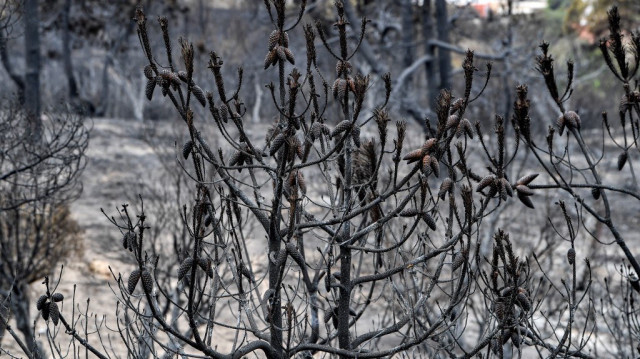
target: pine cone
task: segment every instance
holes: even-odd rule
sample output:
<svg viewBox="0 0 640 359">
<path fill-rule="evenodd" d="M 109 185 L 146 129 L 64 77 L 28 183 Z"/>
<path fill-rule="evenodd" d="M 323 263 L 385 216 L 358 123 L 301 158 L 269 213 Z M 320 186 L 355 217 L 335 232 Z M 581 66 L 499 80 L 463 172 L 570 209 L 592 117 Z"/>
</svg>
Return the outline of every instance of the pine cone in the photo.
<svg viewBox="0 0 640 359">
<path fill-rule="evenodd" d="M 211 264 L 211 260 L 207 258 L 199 258 L 198 263 L 198 264 L 202 270 L 206 273 L 209 278 L 213 278 L 213 272 Z"/>
<path fill-rule="evenodd" d="M 519 292 L 516 297 L 516 301 L 521 308 L 525 311 L 527 312 L 532 309 L 531 308 L 531 303 L 528 297 L 524 291 L 519 291 Z"/>
<path fill-rule="evenodd" d="M 148 79 L 147 84 L 146 82 L 145 94 L 149 101 L 151 101 L 153 96 L 153 94 L 156 84 L 156 80 L 152 78 L 153 79 Z"/>
<path fill-rule="evenodd" d="M 192 140 L 188 140 L 183 146 L 182 151 L 183 158 L 186 160 L 191 152 L 193 148 L 193 144 L 194 144 Z"/>
<path fill-rule="evenodd" d="M 153 288 L 153 279 L 151 275 L 148 270 L 143 270 L 141 274 L 143 288 L 145 292 L 150 294 L 152 292 Z"/>
<path fill-rule="evenodd" d="M 528 186 L 524 185 L 516 185 L 515 188 L 518 194 L 519 195 L 526 196 L 530 196 L 534 194 L 534 193 Z"/>
<path fill-rule="evenodd" d="M 278 59 L 282 61 L 286 61 L 287 60 L 285 52 L 285 48 L 281 46 L 277 46 L 274 50 L 275 50 L 277 55 Z"/>
<path fill-rule="evenodd" d="M 458 115 L 457 114 L 453 114 L 449 116 L 448 117 L 446 124 L 446 128 L 447 130 L 451 128 L 457 128 L 459 124 L 460 120 Z"/>
<path fill-rule="evenodd" d="M 360 136 L 361 130 L 360 126 L 356 125 L 355 125 L 352 130 L 351 134 L 353 141 L 354 145 L 358 148 L 360 148 L 361 144 Z"/>
<path fill-rule="evenodd" d="M 617 168 L 620 172 L 623 169 L 626 163 L 628 158 L 628 154 L 627 151 L 623 151 L 618 157 L 617 164 Z"/>
<path fill-rule="evenodd" d="M 269 51 L 273 50 L 278 43 L 279 42 L 280 34 L 279 30 L 273 30 L 270 35 L 269 37 L 268 44 Z"/>
<path fill-rule="evenodd" d="M 457 252 L 454 257 L 452 265 L 452 271 L 455 271 L 462 266 L 465 260 L 465 255 L 464 251 L 462 252 Z"/>
<path fill-rule="evenodd" d="M 437 143 L 437 140 L 434 138 L 430 138 L 423 144 L 421 149 L 424 154 L 428 153 Z"/>
<path fill-rule="evenodd" d="M 568 264 L 572 265 L 575 263 L 575 259 L 576 253 L 574 248 L 570 248 L 567 253 Z"/>
<path fill-rule="evenodd" d="M 200 102 L 203 107 L 206 106 L 206 100 L 204 92 L 200 87 L 196 85 L 192 85 L 191 90 L 195 98 Z"/>
<path fill-rule="evenodd" d="M 517 185 L 527 185 L 532 182 L 535 178 L 537 178 L 539 174 L 535 173 L 537 174 L 532 174 L 524 176 L 517 181 L 516 184 Z"/>
<path fill-rule="evenodd" d="M 134 292 L 138 282 L 140 278 L 140 271 L 141 270 L 137 269 L 133 271 L 132 271 L 129 277 L 128 282 L 128 286 L 127 288 L 129 293 L 132 294 Z"/>
<path fill-rule="evenodd" d="M 304 196 L 305 194 L 306 196 L 307 189 L 306 182 L 302 173 L 299 169 L 297 172 L 297 182 L 300 189 Z"/>
<path fill-rule="evenodd" d="M 45 321 L 49 319 L 50 313 L 50 304 L 51 303 L 48 302 L 44 303 L 42 308 L 40 312 L 42 317 Z"/>
<path fill-rule="evenodd" d="M 36 306 L 37 310 L 42 310 L 44 306 L 47 301 L 48 297 L 46 295 L 41 295 L 37 301 Z"/>
<path fill-rule="evenodd" d="M 351 126 L 351 121 L 349 120 L 345 120 L 341 122 L 334 128 L 334 129 L 331 134 L 331 137 L 335 137 L 343 132 L 344 132 L 350 128 Z"/>
<path fill-rule="evenodd" d="M 278 59 L 277 52 L 275 48 L 271 50 L 267 53 L 267 54 L 264 61 L 264 70 L 268 69 L 271 65 L 275 65 L 277 63 Z"/>
<path fill-rule="evenodd" d="M 453 182 L 451 178 L 447 177 L 442 183 L 439 190 L 438 195 L 439 198 L 443 200 L 445 199 L 446 194 L 451 192 L 453 188 Z"/>
<path fill-rule="evenodd" d="M 411 163 L 415 162 L 423 158 L 424 154 L 422 148 L 414 150 L 413 150 L 403 157 L 403 161 L 404 160 L 408 161 L 408 164 Z"/>
<path fill-rule="evenodd" d="M 273 157 L 284 143 L 286 138 L 284 133 L 280 133 L 275 137 L 271 143 L 270 150 L 269 154 Z"/>
<path fill-rule="evenodd" d="M 309 136 L 312 142 L 321 137 L 322 133 L 322 126 L 323 125 L 318 122 L 314 122 L 309 131 Z"/>
<path fill-rule="evenodd" d="M 191 257 L 187 257 L 181 264 L 178 270 L 178 280 L 182 280 L 185 276 L 191 269 L 193 264 L 193 258 Z"/>
<path fill-rule="evenodd" d="M 520 335 L 517 330 L 512 330 L 511 333 L 511 340 L 513 345 L 517 348 L 519 348 L 521 343 L 522 343 L 522 339 Z"/>
<path fill-rule="evenodd" d="M 60 315 L 59 309 L 57 303 L 53 302 L 49 302 L 49 316 L 54 324 L 54 325 L 58 325 L 59 321 Z"/>
<path fill-rule="evenodd" d="M 496 177 L 492 175 L 488 175 L 481 180 L 476 190 L 476 192 L 480 192 L 485 188 L 491 185 L 493 188 Z"/>
<path fill-rule="evenodd" d="M 430 215 L 426 213 L 422 213 L 422 218 L 431 230 L 436 230 L 436 224 L 434 218 Z"/>
<path fill-rule="evenodd" d="M 565 125 L 570 128 L 580 129 L 581 125 L 581 121 L 580 117 L 576 112 L 572 111 L 566 111 L 563 117 L 565 118 Z"/>
<path fill-rule="evenodd" d="M 285 58 L 290 64 L 295 65 L 295 59 L 292 53 L 289 48 L 284 47 L 283 49 L 285 56 Z"/>
<path fill-rule="evenodd" d="M 413 217 L 419 214 L 421 212 L 414 208 L 409 208 L 411 209 L 406 209 L 400 212 L 399 215 L 402 217 Z"/>
<path fill-rule="evenodd" d="M 533 209 L 535 208 L 529 196 L 523 195 L 520 193 L 518 193 L 518 199 L 526 206 Z"/>
<path fill-rule="evenodd" d="M 144 73 L 145 77 L 149 80 L 154 79 L 155 75 L 154 77 L 153 71 L 151 65 L 146 65 L 144 68 Z"/>
<path fill-rule="evenodd" d="M 343 99 L 345 95 L 347 90 L 348 84 L 347 80 L 340 78 L 339 78 L 335 80 L 332 88 L 333 92 L 334 98 L 339 100 Z"/>
</svg>

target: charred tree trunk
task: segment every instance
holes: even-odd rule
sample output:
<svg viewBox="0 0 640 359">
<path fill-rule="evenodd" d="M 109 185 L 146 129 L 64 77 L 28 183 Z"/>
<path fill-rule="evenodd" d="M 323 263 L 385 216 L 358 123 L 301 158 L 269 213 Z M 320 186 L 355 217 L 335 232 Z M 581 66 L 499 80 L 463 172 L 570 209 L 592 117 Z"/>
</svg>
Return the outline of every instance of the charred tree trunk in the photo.
<svg viewBox="0 0 640 359">
<path fill-rule="evenodd" d="M 16 73 L 12 65 L 8 54 L 7 41 L 5 30 L 4 29 L 0 31 L 0 59 L 2 63 L 5 70 L 15 84 L 17 89 L 17 98 L 20 104 L 24 104 L 25 98 L 24 92 L 25 90 L 25 86 L 23 77 Z"/>
<path fill-rule="evenodd" d="M 69 19 L 71 4 L 71 0 L 66 0 L 64 6 L 62 13 L 62 21 L 63 23 L 62 28 L 63 32 L 62 36 L 63 44 L 63 53 L 64 69 L 68 84 L 68 92 L 69 100 L 72 101 L 78 97 L 78 87 L 73 72 L 73 66 L 71 56 Z"/>
<path fill-rule="evenodd" d="M 39 26 L 39 12 L 37 0 L 25 0 L 23 5 L 24 13 L 25 56 L 26 70 L 25 69 L 24 92 L 25 98 L 24 105 L 27 112 L 31 136 L 31 141 L 36 142 L 40 141 L 42 134 L 42 123 L 40 117 L 41 108 L 40 99 L 40 49 Z"/>
<path fill-rule="evenodd" d="M 425 55 L 429 56 L 433 59 L 435 59 L 435 46 L 429 43 L 433 36 L 433 23 L 431 15 L 431 0 L 424 0 L 421 10 L 422 24 L 421 23 L 422 34 L 425 50 Z M 438 86 L 436 82 L 434 60 L 425 62 L 425 67 L 426 79 L 428 90 L 429 106 L 431 110 L 435 109 L 437 93 L 438 93 Z"/>
<path fill-rule="evenodd" d="M 414 35 L 412 3 L 412 0 L 402 0 L 402 30 L 403 62 L 403 67 L 407 68 L 411 66 L 414 60 L 415 55 L 414 52 Z M 411 89 L 412 79 L 410 76 L 406 81 L 405 86 L 405 91 L 409 91 Z"/>
<path fill-rule="evenodd" d="M 43 358 L 42 353 L 42 349 L 39 343 L 36 341 L 34 333 L 34 328 L 31 324 L 31 319 L 29 307 L 31 303 L 28 293 L 28 284 L 23 283 L 21 284 L 16 284 L 13 290 L 11 300 L 11 306 L 16 323 L 16 327 L 22 334 L 24 338 L 24 341 L 33 355 L 34 359 Z"/>
<path fill-rule="evenodd" d="M 449 27 L 446 0 L 435 0 L 435 11 L 437 27 L 437 36 L 438 40 L 444 43 L 449 43 Z M 440 47 L 438 50 L 438 62 L 440 77 L 440 81 L 439 90 L 452 88 L 450 82 L 451 66 L 451 58 L 450 51 Z"/>
</svg>

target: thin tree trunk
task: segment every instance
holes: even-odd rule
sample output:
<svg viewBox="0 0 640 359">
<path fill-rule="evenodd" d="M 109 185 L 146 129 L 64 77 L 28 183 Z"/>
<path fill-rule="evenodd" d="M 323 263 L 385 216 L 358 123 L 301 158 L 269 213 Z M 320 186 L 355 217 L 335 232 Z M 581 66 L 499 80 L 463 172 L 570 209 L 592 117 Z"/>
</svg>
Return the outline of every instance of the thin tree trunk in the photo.
<svg viewBox="0 0 640 359">
<path fill-rule="evenodd" d="M 34 328 L 31 324 L 30 308 L 31 302 L 27 292 L 28 285 L 23 283 L 24 284 L 16 284 L 13 291 L 11 299 L 11 306 L 13 309 L 14 316 L 16 323 L 16 327 L 22 334 L 24 338 L 24 341 L 35 358 L 43 358 L 42 353 L 42 349 L 40 345 L 36 340 L 34 334 Z"/>
<path fill-rule="evenodd" d="M 32 142 L 39 142 L 42 135 L 42 123 L 40 117 L 41 110 L 40 105 L 40 50 L 39 27 L 39 12 L 37 0 L 25 0 L 23 5 L 24 11 L 25 57 L 26 66 L 25 77 L 25 109 L 27 112 Z"/>
<path fill-rule="evenodd" d="M 71 0 L 66 0 L 64 6 L 62 13 L 62 21 L 63 23 L 62 27 L 63 35 L 62 33 L 63 47 L 63 58 L 65 75 L 66 75 L 68 83 L 68 92 L 69 100 L 72 100 L 78 97 L 78 87 L 73 72 L 73 67 L 71 55 L 70 36 L 69 19 L 71 4 Z"/>
<path fill-rule="evenodd" d="M 446 0 L 435 0 L 435 7 L 437 27 L 437 32 L 438 40 L 445 43 L 449 43 L 449 29 Z M 439 90 L 452 88 L 450 82 L 451 64 L 451 56 L 449 51 L 439 48 L 438 51 L 438 61 L 440 77 L 440 81 Z"/>
<path fill-rule="evenodd" d="M 24 104 L 25 99 L 24 96 L 24 90 L 25 86 L 23 77 L 16 73 L 12 66 L 8 55 L 7 40 L 6 35 L 3 29 L 0 33 L 0 59 L 6 71 L 12 80 L 15 84 L 17 88 L 17 97 L 20 104 Z"/>
<path fill-rule="evenodd" d="M 106 54 L 102 72 L 102 87 L 99 100 L 100 105 L 96 110 L 95 116 L 107 116 L 107 110 L 109 107 L 110 101 L 110 84 L 109 69 L 113 64 L 114 57 L 127 38 L 132 34 L 134 27 L 134 22 L 129 22 L 129 23 L 122 32 L 122 33 L 117 39 L 112 48 L 108 50 Z"/>
<path fill-rule="evenodd" d="M 425 47 L 425 55 L 429 56 L 435 60 L 435 46 L 429 43 L 433 36 L 433 24 L 431 14 L 431 0 L 424 0 L 421 10 L 422 22 L 422 34 Z M 429 106 L 432 111 L 435 111 L 436 99 L 438 88 L 435 76 L 434 60 L 425 62 L 426 79 L 428 90 Z"/>
<path fill-rule="evenodd" d="M 404 53 L 403 54 L 403 68 L 409 68 L 412 64 L 414 60 L 414 34 L 412 4 L 412 0 L 402 0 L 402 39 L 403 43 L 402 45 Z M 412 80 L 410 76 L 406 81 L 405 88 L 408 92 L 411 88 Z"/>
</svg>

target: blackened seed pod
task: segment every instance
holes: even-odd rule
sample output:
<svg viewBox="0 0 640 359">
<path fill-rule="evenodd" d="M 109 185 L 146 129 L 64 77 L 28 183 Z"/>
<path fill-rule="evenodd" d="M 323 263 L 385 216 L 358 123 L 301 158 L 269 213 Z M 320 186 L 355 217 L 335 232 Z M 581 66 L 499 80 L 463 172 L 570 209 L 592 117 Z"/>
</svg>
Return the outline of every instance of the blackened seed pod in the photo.
<svg viewBox="0 0 640 359">
<path fill-rule="evenodd" d="M 45 302 L 47 303 L 44 303 L 42 308 L 40 312 L 42 317 L 45 321 L 49 319 L 50 311 L 50 307 L 49 302 Z"/>
<path fill-rule="evenodd" d="M 189 257 L 187 257 L 181 264 L 178 270 L 178 280 L 182 280 L 189 271 L 191 270 L 193 262 L 193 258 Z"/>
<path fill-rule="evenodd" d="M 151 78 L 153 79 L 148 79 L 147 84 L 146 82 L 145 94 L 148 100 L 151 101 L 152 99 L 154 90 L 156 85 L 156 81 L 155 78 Z"/>
<path fill-rule="evenodd" d="M 275 49 L 271 49 L 267 54 L 264 61 L 264 69 L 268 69 L 269 67 L 277 62 L 277 54 Z"/>
<path fill-rule="evenodd" d="M 144 68 L 144 74 L 146 78 L 150 80 L 154 78 L 155 77 L 153 73 L 152 67 L 150 65 L 146 65 Z"/>
<path fill-rule="evenodd" d="M 277 46 L 275 49 L 277 56 L 280 61 L 286 61 L 287 59 L 285 51 L 284 52 L 285 48 L 281 46 Z"/>
<path fill-rule="evenodd" d="M 463 117 L 460 124 L 462 125 L 464 133 L 467 134 L 465 135 L 471 139 L 475 138 L 474 137 L 474 134 L 473 127 L 471 123 L 468 119 L 464 118 Z"/>
<path fill-rule="evenodd" d="M 305 194 L 306 196 L 307 189 L 306 182 L 302 173 L 299 169 L 297 172 L 297 179 L 298 185 L 304 196 Z"/>
<path fill-rule="evenodd" d="M 141 270 L 137 269 L 133 271 L 132 271 L 129 277 L 128 282 L 128 286 L 127 288 L 129 293 L 132 294 L 134 292 L 138 282 L 140 278 L 140 271 Z"/>
<path fill-rule="evenodd" d="M 517 348 L 519 348 L 522 341 L 522 339 L 520 335 L 517 330 L 512 330 L 511 333 L 511 340 L 513 345 Z"/>
<path fill-rule="evenodd" d="M 292 52 L 287 48 L 283 48 L 283 51 L 285 55 L 285 58 L 290 64 L 295 65 L 295 59 Z"/>
<path fill-rule="evenodd" d="M 459 117 L 457 114 L 453 114 L 449 116 L 448 115 L 447 121 L 445 126 L 447 130 L 456 127 L 458 127 L 459 121 Z"/>
<path fill-rule="evenodd" d="M 462 121 L 457 125 L 455 133 L 456 138 L 459 138 L 464 135 L 465 131 L 464 126 L 462 122 Z"/>
<path fill-rule="evenodd" d="M 414 208 L 409 208 L 411 209 L 406 209 L 400 212 L 399 215 L 402 217 L 411 217 L 415 216 L 420 213 L 420 211 Z"/>
<path fill-rule="evenodd" d="M 627 151 L 625 151 L 621 153 L 620 154 L 618 157 L 617 164 L 617 168 L 619 171 L 623 169 L 626 163 L 628 158 L 628 154 Z"/>
<path fill-rule="evenodd" d="M 491 175 L 488 175 L 481 180 L 476 190 L 478 192 L 482 191 L 485 188 L 490 185 L 494 185 L 493 184 L 495 180 L 495 176 Z"/>
<path fill-rule="evenodd" d="M 182 155 L 185 160 L 187 159 L 193 148 L 193 144 L 194 144 L 192 140 L 188 140 L 183 146 L 182 151 Z"/>
<path fill-rule="evenodd" d="M 343 120 L 345 121 L 341 121 L 334 129 L 331 135 L 331 137 L 334 137 L 345 131 L 349 129 L 351 125 L 351 121 L 349 120 Z"/>
<path fill-rule="evenodd" d="M 499 181 L 501 181 L 501 186 L 504 187 L 505 190 L 508 196 L 511 197 L 513 196 L 513 189 L 511 185 L 506 178 L 503 178 Z"/>
<path fill-rule="evenodd" d="M 46 295 L 41 295 L 38 300 L 37 299 L 36 306 L 37 310 L 42 310 L 47 300 L 48 299 Z"/>
<path fill-rule="evenodd" d="M 320 122 L 315 122 L 311 127 L 309 131 L 309 135 L 311 140 L 314 141 L 317 139 L 319 139 L 322 134 L 322 124 L 318 123 Z"/>
<path fill-rule="evenodd" d="M 528 186 L 524 185 L 516 185 L 515 188 L 517 192 L 518 195 L 526 196 L 530 196 L 534 194 L 534 193 Z"/>
<path fill-rule="evenodd" d="M 359 126 L 354 126 L 354 127 L 351 133 L 353 141 L 355 145 L 355 146 L 359 148 L 361 145 L 360 137 L 360 133 L 361 131 Z"/>
<path fill-rule="evenodd" d="M 198 264 L 202 270 L 206 273 L 209 278 L 213 278 L 213 272 L 210 259 L 206 258 L 199 258 L 198 263 Z"/>
<path fill-rule="evenodd" d="M 592 197 L 597 200 L 600 198 L 600 189 L 598 188 L 592 188 L 591 191 Z"/>
<path fill-rule="evenodd" d="M 423 213 L 422 218 L 431 230 L 436 230 L 436 224 L 434 218 L 430 215 L 426 213 Z"/>
<path fill-rule="evenodd" d="M 569 264 L 572 265 L 575 263 L 575 259 L 576 253 L 574 248 L 570 248 L 567 253 L 567 259 Z"/>
<path fill-rule="evenodd" d="M 143 288 L 146 293 L 151 293 L 153 289 L 153 280 L 151 275 L 147 269 L 143 270 L 141 274 Z"/>
<path fill-rule="evenodd" d="M 197 86 L 198 85 L 193 85 L 191 88 L 191 90 L 194 96 L 200 102 L 203 107 L 206 106 L 206 100 L 204 92 L 201 87 Z"/>
<path fill-rule="evenodd" d="M 569 110 L 565 112 L 564 116 L 566 120 L 566 125 L 572 128 L 580 129 L 581 125 L 581 120 L 579 115 L 574 111 Z"/>
<path fill-rule="evenodd" d="M 459 252 L 455 254 L 452 264 L 452 271 L 455 271 L 463 265 L 465 258 L 464 259 L 465 256 L 463 252 Z"/>
<path fill-rule="evenodd" d="M 440 172 L 440 166 L 438 161 L 436 157 L 434 156 L 427 156 L 425 157 L 430 157 L 430 165 L 432 170 L 435 175 L 435 176 L 439 178 Z"/>
<path fill-rule="evenodd" d="M 422 148 L 411 151 L 407 154 L 402 159 L 408 161 L 408 163 L 411 163 L 419 160 L 423 158 L 424 154 L 424 152 Z"/>
<path fill-rule="evenodd" d="M 531 174 L 521 177 L 516 183 L 516 184 L 521 185 L 527 185 L 532 182 L 535 178 L 537 178 L 539 174 L 535 173 L 537 174 Z"/>
<path fill-rule="evenodd" d="M 516 297 L 516 301 L 521 308 L 525 311 L 527 312 L 532 309 L 531 308 L 531 302 L 525 292 L 519 292 Z"/>
<path fill-rule="evenodd" d="M 279 133 L 273 140 L 270 147 L 270 151 L 269 152 L 270 156 L 274 156 L 280 148 L 284 143 L 286 138 L 284 133 Z"/>
<path fill-rule="evenodd" d="M 52 297 L 52 300 L 55 302 L 60 302 L 64 300 L 64 298 L 63 294 L 59 293 L 54 293 Z"/>
<path fill-rule="evenodd" d="M 269 37 L 268 44 L 269 51 L 273 50 L 278 43 L 279 37 L 280 37 L 280 33 L 279 30 L 273 30 L 270 35 Z"/>
<path fill-rule="evenodd" d="M 447 193 L 451 192 L 451 191 L 453 187 L 453 182 L 451 178 L 447 177 L 442 183 L 439 190 L 438 195 L 440 199 L 444 200 L 445 196 Z"/>
<path fill-rule="evenodd" d="M 54 325 L 58 325 L 59 321 L 60 315 L 59 309 L 57 303 L 53 302 L 49 302 L 49 315 Z"/>
</svg>

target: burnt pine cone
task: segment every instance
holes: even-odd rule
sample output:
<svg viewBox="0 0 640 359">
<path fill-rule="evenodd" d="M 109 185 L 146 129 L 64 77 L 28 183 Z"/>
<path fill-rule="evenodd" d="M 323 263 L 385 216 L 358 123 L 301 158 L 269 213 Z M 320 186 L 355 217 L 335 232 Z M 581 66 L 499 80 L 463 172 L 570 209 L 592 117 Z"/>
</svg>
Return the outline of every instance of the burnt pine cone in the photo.
<svg viewBox="0 0 640 359">
<path fill-rule="evenodd" d="M 151 275 L 147 269 L 143 270 L 141 274 L 143 288 L 146 293 L 151 293 L 153 289 L 153 280 Z"/>
<path fill-rule="evenodd" d="M 57 303 L 53 302 L 49 302 L 49 316 L 54 324 L 54 325 L 58 325 L 60 317 L 60 314 L 59 309 Z"/>
<path fill-rule="evenodd" d="M 132 294 L 134 292 L 141 275 L 139 269 L 135 269 L 137 270 L 132 271 L 129 277 L 128 282 L 128 286 L 127 288 L 129 293 Z"/>
</svg>

